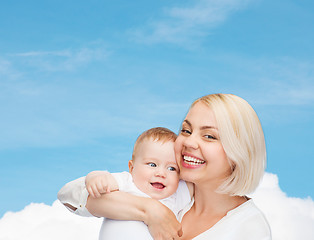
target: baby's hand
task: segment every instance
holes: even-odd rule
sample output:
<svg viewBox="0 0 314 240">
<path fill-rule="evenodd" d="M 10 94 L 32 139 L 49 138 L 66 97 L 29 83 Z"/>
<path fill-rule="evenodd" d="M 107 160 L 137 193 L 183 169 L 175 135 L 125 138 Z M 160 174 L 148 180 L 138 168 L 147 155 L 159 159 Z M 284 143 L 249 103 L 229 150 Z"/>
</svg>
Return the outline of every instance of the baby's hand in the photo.
<svg viewBox="0 0 314 240">
<path fill-rule="evenodd" d="M 112 191 L 118 190 L 118 185 L 116 181 L 110 173 L 105 171 L 94 171 L 89 173 L 86 177 L 85 182 L 86 188 L 88 192 L 92 197 L 96 198 L 100 197 L 102 193 L 108 193 Z"/>
</svg>

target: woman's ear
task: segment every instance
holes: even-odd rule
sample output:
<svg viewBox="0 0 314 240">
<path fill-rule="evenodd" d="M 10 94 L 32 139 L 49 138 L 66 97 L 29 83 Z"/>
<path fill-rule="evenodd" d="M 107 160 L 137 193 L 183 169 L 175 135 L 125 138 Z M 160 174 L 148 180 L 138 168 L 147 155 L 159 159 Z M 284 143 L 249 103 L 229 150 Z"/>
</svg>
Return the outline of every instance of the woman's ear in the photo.
<svg viewBox="0 0 314 240">
<path fill-rule="evenodd" d="M 133 162 L 133 160 L 129 160 L 128 165 L 129 169 L 129 173 L 132 173 L 134 167 Z"/>
</svg>

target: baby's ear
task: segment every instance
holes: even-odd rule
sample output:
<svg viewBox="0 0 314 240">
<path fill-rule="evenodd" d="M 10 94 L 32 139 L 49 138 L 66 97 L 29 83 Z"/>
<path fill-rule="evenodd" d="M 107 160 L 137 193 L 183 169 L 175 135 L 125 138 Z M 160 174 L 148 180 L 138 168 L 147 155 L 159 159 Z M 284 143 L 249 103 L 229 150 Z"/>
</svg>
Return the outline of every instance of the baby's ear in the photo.
<svg viewBox="0 0 314 240">
<path fill-rule="evenodd" d="M 128 165 L 129 169 L 129 173 L 132 173 L 134 165 L 133 164 L 133 160 L 129 160 Z"/>
</svg>

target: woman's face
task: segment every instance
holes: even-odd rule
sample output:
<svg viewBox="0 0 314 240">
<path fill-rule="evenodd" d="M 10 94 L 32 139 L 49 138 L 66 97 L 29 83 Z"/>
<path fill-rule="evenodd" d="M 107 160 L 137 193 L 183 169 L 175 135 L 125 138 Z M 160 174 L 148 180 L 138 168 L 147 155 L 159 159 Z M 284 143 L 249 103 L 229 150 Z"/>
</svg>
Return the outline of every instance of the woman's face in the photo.
<svg viewBox="0 0 314 240">
<path fill-rule="evenodd" d="M 202 102 L 198 102 L 191 108 L 182 124 L 181 131 L 175 143 L 175 149 L 176 159 L 180 169 L 180 174 L 182 179 L 196 184 L 207 183 L 211 183 L 214 188 L 217 188 L 227 176 L 231 175 L 231 168 L 219 137 L 219 133 L 215 117 L 212 110 Z"/>
</svg>

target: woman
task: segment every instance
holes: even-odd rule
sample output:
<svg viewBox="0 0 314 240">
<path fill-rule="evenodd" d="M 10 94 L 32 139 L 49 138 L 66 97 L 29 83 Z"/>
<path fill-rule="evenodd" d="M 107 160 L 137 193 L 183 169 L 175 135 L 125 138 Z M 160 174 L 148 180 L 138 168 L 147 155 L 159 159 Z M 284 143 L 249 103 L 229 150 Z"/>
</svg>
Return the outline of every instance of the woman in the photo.
<svg viewBox="0 0 314 240">
<path fill-rule="evenodd" d="M 154 239 L 188 239 L 201 240 L 205 239 L 260 240 L 271 240 L 271 232 L 266 219 L 262 213 L 246 195 L 256 189 L 263 175 L 266 162 L 266 154 L 264 136 L 259 120 L 255 112 L 249 104 L 241 98 L 231 94 L 213 94 L 202 97 L 193 103 L 182 125 L 181 131 L 175 143 L 176 160 L 180 168 L 180 175 L 183 180 L 194 183 L 194 197 L 192 201 L 181 213 L 179 217 L 180 225 L 170 211 L 156 200 L 136 197 L 120 192 L 105 194 L 99 199 L 89 197 L 86 206 L 92 215 L 124 220 L 138 220 L 143 221 L 147 224 Z"/>
<path fill-rule="evenodd" d="M 193 103 L 182 125 L 181 132 L 175 143 L 176 158 L 180 168 L 181 179 L 195 184 L 194 200 L 181 214 L 183 234 L 182 239 L 268 239 L 272 239 L 267 221 L 263 215 L 246 195 L 255 189 L 263 175 L 266 159 L 265 143 L 262 129 L 256 113 L 247 102 L 237 96 L 226 94 L 215 94 L 200 98 Z"/>
</svg>

